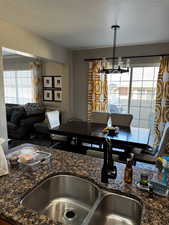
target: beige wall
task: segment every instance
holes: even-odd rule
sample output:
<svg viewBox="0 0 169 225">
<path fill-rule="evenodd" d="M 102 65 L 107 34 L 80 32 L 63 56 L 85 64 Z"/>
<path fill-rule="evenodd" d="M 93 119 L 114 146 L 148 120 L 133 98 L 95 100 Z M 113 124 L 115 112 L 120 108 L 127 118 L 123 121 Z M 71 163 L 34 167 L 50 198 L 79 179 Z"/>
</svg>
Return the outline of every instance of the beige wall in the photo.
<svg viewBox="0 0 169 225">
<path fill-rule="evenodd" d="M 75 116 L 82 119 L 87 120 L 87 101 L 88 79 L 88 63 L 83 61 L 86 58 L 109 57 L 113 56 L 112 55 L 112 48 L 102 48 L 100 49 L 95 49 L 83 50 L 73 51 L 73 66 L 74 86 L 74 90 L 73 94 L 74 98 L 74 112 Z M 145 55 L 160 54 L 165 53 L 169 53 L 169 43 L 165 43 L 167 44 L 159 44 L 131 46 L 121 47 L 117 49 L 117 56 L 126 56 Z"/>
<path fill-rule="evenodd" d="M 70 106 L 71 99 L 70 90 L 70 74 L 69 70 L 70 68 L 66 65 L 53 62 L 47 62 L 43 64 L 43 75 L 47 76 L 48 75 L 53 75 L 53 76 L 57 75 L 61 75 L 62 77 L 62 102 L 43 102 L 49 110 L 56 109 L 60 110 L 62 113 L 62 121 L 64 122 L 72 116 Z"/>
<path fill-rule="evenodd" d="M 3 47 L 9 48 L 15 50 L 24 52 L 32 54 L 35 56 L 37 56 L 53 60 L 59 62 L 63 63 L 67 63 L 69 62 L 70 52 L 64 48 L 60 47 L 53 43 L 40 37 L 37 35 L 27 31 L 19 27 L 1 20 L 0 21 L 0 34 L 1 32 L 0 39 L 0 46 Z"/>
</svg>

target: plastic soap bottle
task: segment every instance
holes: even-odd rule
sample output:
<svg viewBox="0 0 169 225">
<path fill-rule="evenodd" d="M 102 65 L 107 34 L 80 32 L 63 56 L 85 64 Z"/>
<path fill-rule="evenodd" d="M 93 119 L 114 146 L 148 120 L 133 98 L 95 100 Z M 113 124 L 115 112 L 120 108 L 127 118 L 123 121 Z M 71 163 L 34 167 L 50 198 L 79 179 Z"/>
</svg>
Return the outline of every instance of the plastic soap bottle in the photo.
<svg viewBox="0 0 169 225">
<path fill-rule="evenodd" d="M 132 162 L 132 158 L 127 158 L 127 162 L 124 173 L 124 182 L 128 184 L 131 184 L 133 179 L 133 173 Z"/>
</svg>

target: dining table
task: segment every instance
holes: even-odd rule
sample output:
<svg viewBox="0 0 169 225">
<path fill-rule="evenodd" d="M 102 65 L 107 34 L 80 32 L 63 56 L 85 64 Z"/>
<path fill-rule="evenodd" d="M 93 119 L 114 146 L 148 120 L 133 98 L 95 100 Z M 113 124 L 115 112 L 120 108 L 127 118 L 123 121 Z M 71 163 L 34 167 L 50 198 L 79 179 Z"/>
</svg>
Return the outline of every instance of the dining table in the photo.
<svg viewBox="0 0 169 225">
<path fill-rule="evenodd" d="M 113 147 L 126 148 L 134 147 L 143 148 L 147 148 L 148 146 L 150 135 L 150 129 L 134 127 L 119 127 L 119 132 L 113 135 L 109 135 L 103 132 L 104 128 L 106 128 L 106 124 L 88 122 L 80 121 L 67 121 L 69 122 L 63 124 L 58 127 L 53 127 L 55 128 L 50 129 L 50 133 L 53 134 L 61 135 L 65 136 L 69 138 L 76 138 L 85 140 L 85 139 L 92 143 L 93 141 L 96 143 L 100 144 L 105 142 L 106 138 L 107 138 L 111 139 L 112 145 Z"/>
<path fill-rule="evenodd" d="M 101 174 L 101 181 L 107 184 L 109 179 L 116 179 L 117 173 L 117 169 L 112 158 L 112 154 L 115 153 L 114 148 L 119 148 L 125 150 L 123 154 L 123 161 L 125 161 L 128 156 L 130 152 L 134 147 L 147 149 L 149 141 L 150 133 L 149 129 L 133 127 L 121 127 L 123 126 L 118 127 L 118 132 L 112 134 L 105 132 L 106 124 L 88 122 L 80 121 L 68 121 L 68 122 L 57 127 L 50 129 L 50 133 L 53 134 L 66 136 L 68 140 L 72 140 L 73 137 L 76 140 L 80 140 L 80 144 L 82 142 L 95 143 L 104 147 L 102 149 L 104 153 L 104 161 Z M 135 161 L 133 157 L 133 162 L 135 165 Z M 80 150 L 82 146 L 79 146 Z"/>
</svg>

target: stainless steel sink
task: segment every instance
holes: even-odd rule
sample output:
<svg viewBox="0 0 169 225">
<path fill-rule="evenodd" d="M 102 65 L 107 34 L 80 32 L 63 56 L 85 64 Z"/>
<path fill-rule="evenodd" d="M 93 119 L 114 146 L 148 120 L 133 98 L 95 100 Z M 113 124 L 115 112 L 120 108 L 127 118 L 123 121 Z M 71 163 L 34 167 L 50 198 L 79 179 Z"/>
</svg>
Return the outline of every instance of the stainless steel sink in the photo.
<svg viewBox="0 0 169 225">
<path fill-rule="evenodd" d="M 136 200 L 133 196 L 133 198 L 120 193 L 109 192 L 99 188 L 99 187 L 86 179 L 81 178 L 77 176 L 69 175 L 65 174 L 63 175 L 56 175 L 52 177 L 48 178 L 42 182 L 31 191 L 22 199 L 21 203 L 26 207 L 34 210 L 40 213 L 45 214 L 55 222 L 57 221 L 67 225 L 140 225 L 143 207 L 140 201 Z"/>
<path fill-rule="evenodd" d="M 40 184 L 36 187 L 24 197 L 21 203 L 26 207 L 47 215 L 55 222 L 58 221 L 67 224 L 80 225 L 96 201 L 99 197 L 100 193 L 98 187 L 92 183 L 84 179 L 75 176 L 69 175 L 57 175 L 47 179 Z"/>
<path fill-rule="evenodd" d="M 93 224 L 100 225 L 140 225 L 141 223 L 142 209 L 142 204 L 138 201 L 132 198 L 127 197 L 124 195 L 113 194 L 109 194 L 102 199 L 98 205 L 95 211 L 91 217 L 89 222 L 88 225 L 95 225 Z"/>
</svg>

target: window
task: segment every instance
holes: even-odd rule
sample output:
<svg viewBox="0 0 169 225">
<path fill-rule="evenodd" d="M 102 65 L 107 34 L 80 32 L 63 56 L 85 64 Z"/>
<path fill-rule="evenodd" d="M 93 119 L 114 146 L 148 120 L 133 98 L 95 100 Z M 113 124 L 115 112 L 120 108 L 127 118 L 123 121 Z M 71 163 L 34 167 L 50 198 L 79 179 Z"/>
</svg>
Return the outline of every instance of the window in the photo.
<svg viewBox="0 0 169 225">
<path fill-rule="evenodd" d="M 32 70 L 19 70 L 15 71 L 4 71 L 4 79 L 5 97 L 5 102 L 7 103 L 24 104 L 29 102 L 33 102 L 33 98 L 32 93 L 33 93 L 32 80 Z"/>
<path fill-rule="evenodd" d="M 154 109 L 156 93 L 157 79 L 159 68 L 158 66 L 154 66 L 150 67 L 135 67 L 131 68 L 130 72 L 126 74 L 111 74 L 108 78 L 108 104 L 110 112 L 127 113 L 131 113 L 133 116 L 132 126 L 139 127 L 147 128 L 151 128 L 154 120 Z"/>
</svg>

